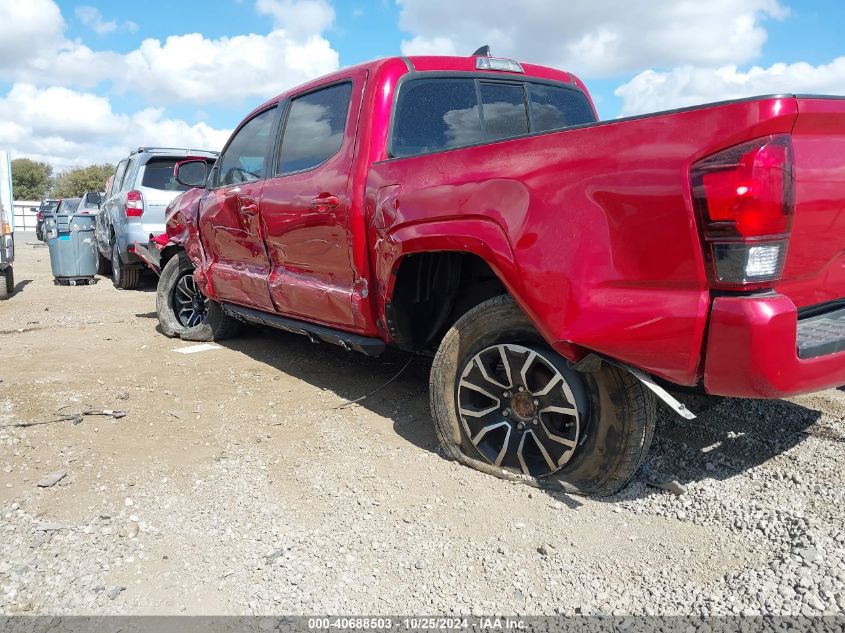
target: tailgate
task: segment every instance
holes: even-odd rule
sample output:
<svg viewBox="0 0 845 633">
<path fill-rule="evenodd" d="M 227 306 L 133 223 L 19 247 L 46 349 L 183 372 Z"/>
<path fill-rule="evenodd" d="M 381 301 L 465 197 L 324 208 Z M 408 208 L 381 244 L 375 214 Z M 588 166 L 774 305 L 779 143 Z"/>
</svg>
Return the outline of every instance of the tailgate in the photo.
<svg viewBox="0 0 845 633">
<path fill-rule="evenodd" d="M 152 233 L 159 234 L 164 232 L 165 218 L 166 209 L 172 200 L 179 196 L 183 192 L 177 191 L 169 191 L 146 187 L 139 187 L 144 199 L 144 212 L 141 218 L 141 223 L 145 229 L 145 233 Z"/>
<path fill-rule="evenodd" d="M 799 114 L 792 135 L 794 158 L 795 188 L 795 213 L 783 279 L 776 289 L 789 297 L 800 308 L 826 303 L 845 297 L 845 98 L 829 97 L 798 97 Z"/>
</svg>

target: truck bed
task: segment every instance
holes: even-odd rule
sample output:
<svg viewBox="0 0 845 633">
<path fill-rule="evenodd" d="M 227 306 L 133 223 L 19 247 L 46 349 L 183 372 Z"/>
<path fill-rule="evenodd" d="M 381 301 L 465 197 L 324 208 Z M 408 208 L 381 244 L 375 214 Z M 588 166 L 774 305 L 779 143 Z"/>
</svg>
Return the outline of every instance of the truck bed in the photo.
<svg viewBox="0 0 845 633">
<path fill-rule="evenodd" d="M 501 271 L 511 292 L 544 335 L 566 356 L 578 349 L 600 352 L 679 384 L 694 385 L 703 378 L 703 353 L 711 296 L 698 221 L 691 201 L 690 170 L 694 163 L 723 149 L 765 136 L 793 133 L 796 211 L 783 281 L 775 288 L 801 308 L 845 297 L 845 100 L 773 95 L 583 126 L 573 129 L 377 163 L 370 172 L 369 189 L 402 182 L 392 226 L 403 241 L 432 228 L 433 223 L 461 218 L 489 225 L 488 247 L 514 271 Z M 377 250 L 391 245 L 373 233 Z"/>
</svg>

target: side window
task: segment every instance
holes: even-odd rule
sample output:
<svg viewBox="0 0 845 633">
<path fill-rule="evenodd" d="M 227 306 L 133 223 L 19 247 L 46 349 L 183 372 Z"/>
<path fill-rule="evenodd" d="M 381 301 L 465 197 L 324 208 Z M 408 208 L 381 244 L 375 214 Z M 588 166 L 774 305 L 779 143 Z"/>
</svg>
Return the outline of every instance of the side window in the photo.
<svg viewBox="0 0 845 633">
<path fill-rule="evenodd" d="M 265 162 L 271 138 L 275 108 L 271 108 L 257 115 L 241 127 L 229 144 L 224 153 L 218 160 L 215 186 L 223 186 L 256 181 L 265 178 Z"/>
<path fill-rule="evenodd" d="M 409 81 L 401 87 L 395 110 L 392 137 L 392 155 L 397 156 L 406 156 L 467 145 L 481 142 L 481 127 L 474 79 L 446 78 L 442 79 L 424 79 Z"/>
<path fill-rule="evenodd" d="M 484 125 L 484 140 L 489 141 L 501 139 L 527 134 L 529 130 L 528 115 L 525 98 L 525 91 L 522 84 L 493 83 L 481 82 L 480 87 Z"/>
<path fill-rule="evenodd" d="M 111 195 L 120 191 L 120 185 L 126 170 L 128 160 L 124 159 L 119 163 L 117 167 L 111 183 L 110 189 L 107 194 L 109 198 Z"/>
<path fill-rule="evenodd" d="M 352 89 L 352 83 L 343 83 L 307 94 L 292 101 L 284 130 L 276 173 L 280 175 L 313 168 L 324 162 L 340 150 L 342 145 Z"/>
<path fill-rule="evenodd" d="M 138 157 L 134 158 L 130 158 L 126 167 L 126 169 L 119 187 L 115 190 L 121 192 L 127 191 L 133 187 L 133 183 L 138 161 Z"/>
<path fill-rule="evenodd" d="M 586 97 L 578 90 L 533 83 L 528 84 L 534 130 L 538 132 L 559 129 L 571 126 L 596 122 L 596 117 Z"/>
</svg>

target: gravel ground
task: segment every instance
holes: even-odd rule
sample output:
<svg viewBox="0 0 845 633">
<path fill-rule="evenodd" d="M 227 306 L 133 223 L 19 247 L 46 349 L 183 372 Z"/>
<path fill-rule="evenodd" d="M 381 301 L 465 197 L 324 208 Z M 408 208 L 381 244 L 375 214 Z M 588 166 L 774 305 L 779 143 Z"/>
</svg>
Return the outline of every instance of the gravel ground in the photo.
<svg viewBox="0 0 845 633">
<path fill-rule="evenodd" d="M 427 406 L 427 362 L 417 359 L 398 381 L 356 406 L 336 408 L 384 383 L 405 361 L 400 355 L 371 359 L 290 335 L 253 331 L 214 350 L 187 355 L 172 352 L 189 344 L 168 340 L 156 331 L 154 280 L 135 292 L 118 292 L 105 280 L 93 287 L 54 287 L 47 252 L 31 235 L 18 235 L 17 294 L 0 309 L 0 614 L 315 614 L 511 613 L 516 614 L 811 614 L 845 612 L 845 392 L 834 390 L 784 401 L 710 400 L 696 422 L 686 422 L 663 414 L 646 467 L 623 493 L 603 501 L 573 497 L 503 482 L 440 458 Z M 72 417 L 86 410 L 126 411 L 126 417 L 108 415 Z"/>
</svg>

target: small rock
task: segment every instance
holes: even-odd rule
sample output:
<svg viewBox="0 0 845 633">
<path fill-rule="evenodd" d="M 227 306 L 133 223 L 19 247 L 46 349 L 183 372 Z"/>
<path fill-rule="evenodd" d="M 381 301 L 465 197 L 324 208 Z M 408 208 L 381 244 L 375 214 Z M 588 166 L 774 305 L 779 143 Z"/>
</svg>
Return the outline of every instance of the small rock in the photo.
<svg viewBox="0 0 845 633">
<path fill-rule="evenodd" d="M 120 593 L 127 588 L 123 586 L 115 586 L 108 590 L 107 596 L 111 600 L 115 600 L 120 594 Z"/>
<path fill-rule="evenodd" d="M 138 536 L 139 530 L 139 524 L 133 521 L 129 521 L 119 529 L 119 536 L 126 538 L 134 538 Z"/>
<path fill-rule="evenodd" d="M 40 531 L 45 532 L 62 530 L 68 528 L 68 526 L 62 524 L 50 522 L 42 522 L 35 527 L 35 531 Z"/>
<path fill-rule="evenodd" d="M 803 597 L 804 602 L 812 608 L 818 611 L 825 611 L 825 605 L 820 598 L 815 592 L 809 591 Z"/>
<path fill-rule="evenodd" d="M 66 476 L 66 471 L 56 471 L 43 476 L 43 477 L 36 482 L 37 487 L 51 487 L 55 485 Z"/>
<path fill-rule="evenodd" d="M 133 502 L 131 498 L 127 497 L 126 496 L 124 503 L 126 507 L 129 507 L 133 506 Z"/>
<path fill-rule="evenodd" d="M 653 486 L 667 491 L 678 496 L 685 494 L 687 492 L 687 488 L 681 484 L 677 480 L 673 480 L 667 483 L 649 482 Z"/>
<path fill-rule="evenodd" d="M 418 560 L 414 563 L 414 567 L 419 570 L 421 570 L 425 568 L 425 564 L 422 560 Z"/>
<path fill-rule="evenodd" d="M 803 559 L 804 562 L 808 564 L 815 563 L 820 557 L 820 552 L 814 547 L 807 547 L 805 548 L 800 548 L 796 550 L 796 554 Z"/>
</svg>

